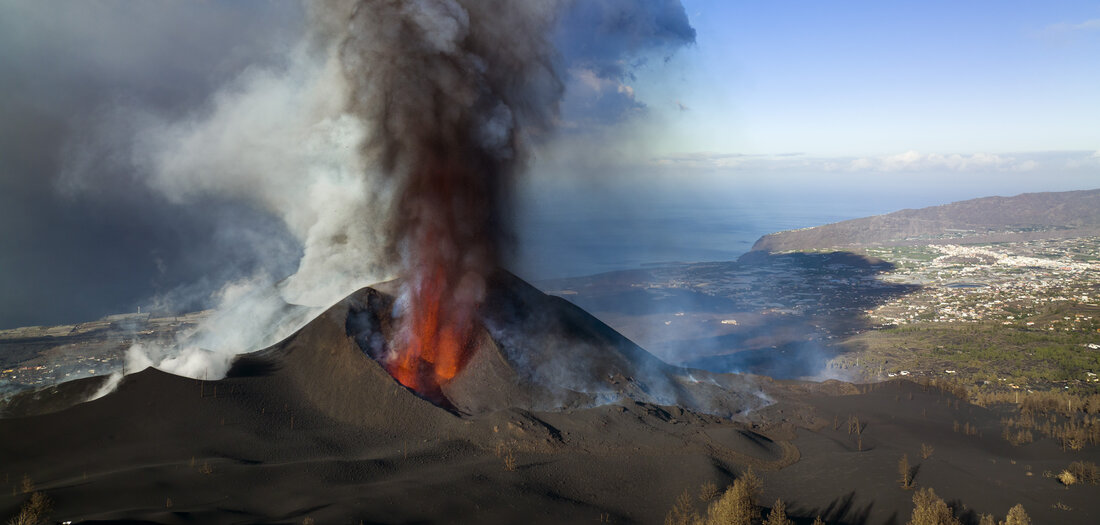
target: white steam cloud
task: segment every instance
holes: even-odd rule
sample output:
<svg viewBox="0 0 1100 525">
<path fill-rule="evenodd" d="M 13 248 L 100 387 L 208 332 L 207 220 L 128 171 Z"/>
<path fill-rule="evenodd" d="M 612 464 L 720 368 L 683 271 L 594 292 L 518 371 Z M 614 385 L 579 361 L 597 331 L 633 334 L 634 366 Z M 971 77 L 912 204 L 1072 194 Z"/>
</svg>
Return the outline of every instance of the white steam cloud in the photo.
<svg viewBox="0 0 1100 525">
<path fill-rule="evenodd" d="M 214 96 L 206 109 L 179 121 L 147 116 L 139 120 L 132 157 L 146 183 L 173 203 L 184 204 L 198 199 L 227 198 L 263 209 L 278 218 L 303 247 L 296 273 L 280 282 L 264 271 L 223 285 L 215 294 L 216 312 L 192 332 L 180 335 L 173 347 L 133 346 L 127 368 L 138 371 L 148 365 L 183 376 L 216 378 L 224 375 L 234 355 L 265 347 L 291 334 L 319 312 L 355 289 L 388 278 L 383 227 L 389 200 L 385 182 L 372 176 L 360 154 L 365 125 L 346 111 L 347 89 L 335 42 L 319 41 L 313 34 L 296 47 L 281 67 L 247 69 Z M 240 250 L 264 249 L 242 243 Z"/>
<path fill-rule="evenodd" d="M 416 204 L 437 200 L 408 199 L 412 167 L 438 168 L 418 153 L 446 153 L 437 160 L 472 172 L 497 171 L 475 188 L 457 188 L 473 195 L 459 212 L 480 213 L 491 242 L 508 243 L 508 195 L 530 145 L 544 141 L 554 124 L 568 74 L 615 87 L 596 94 L 605 112 L 584 114 L 616 123 L 645 109 L 625 82 L 637 57 L 657 53 L 665 56 L 696 37 L 678 0 L 503 2 L 471 2 L 459 0 L 349 1 L 304 4 L 308 30 L 277 64 L 249 67 L 225 83 L 199 110 L 168 115 L 125 108 L 98 124 L 89 146 L 71 150 L 60 185 L 71 192 L 91 191 L 108 175 L 97 162 L 105 148 L 110 163 L 122 164 L 134 179 L 171 203 L 184 206 L 214 201 L 238 203 L 276 218 L 301 247 L 299 253 L 233 223 L 219 223 L 240 252 L 289 263 L 227 273 L 231 281 L 186 285 L 157 299 L 168 310 L 175 296 L 192 301 L 211 293 L 216 306 L 205 322 L 167 346 L 133 345 L 127 356 L 127 372 L 151 366 L 183 376 L 214 379 L 223 376 L 235 355 L 263 348 L 293 333 L 321 311 L 360 287 L 395 277 L 409 266 L 400 237 L 411 214 L 430 218 L 441 213 Z M 440 202 L 449 202 L 445 191 L 428 184 L 417 193 L 443 192 Z M 292 276 L 274 275 L 271 268 L 294 267 Z M 481 258 L 492 264 L 502 263 L 491 253 Z M 414 46 L 401 35 L 420 35 Z M 591 94 L 581 89 L 573 96 L 586 99 Z"/>
</svg>

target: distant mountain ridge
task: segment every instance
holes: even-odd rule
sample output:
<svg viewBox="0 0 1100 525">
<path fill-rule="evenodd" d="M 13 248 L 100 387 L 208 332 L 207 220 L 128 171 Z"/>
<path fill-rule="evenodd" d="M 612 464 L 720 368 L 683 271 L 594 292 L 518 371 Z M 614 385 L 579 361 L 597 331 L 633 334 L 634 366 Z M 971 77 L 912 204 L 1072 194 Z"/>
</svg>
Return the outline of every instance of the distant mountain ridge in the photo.
<svg viewBox="0 0 1100 525">
<path fill-rule="evenodd" d="M 752 251 L 781 252 L 839 249 L 843 250 L 869 246 L 925 244 L 931 241 L 940 241 L 966 244 L 1074 237 L 1100 235 L 1100 189 L 1063 192 L 1028 193 L 1010 197 L 986 197 L 919 209 L 907 209 L 887 214 L 845 221 L 809 228 L 779 232 L 763 236 L 752 246 Z"/>
</svg>

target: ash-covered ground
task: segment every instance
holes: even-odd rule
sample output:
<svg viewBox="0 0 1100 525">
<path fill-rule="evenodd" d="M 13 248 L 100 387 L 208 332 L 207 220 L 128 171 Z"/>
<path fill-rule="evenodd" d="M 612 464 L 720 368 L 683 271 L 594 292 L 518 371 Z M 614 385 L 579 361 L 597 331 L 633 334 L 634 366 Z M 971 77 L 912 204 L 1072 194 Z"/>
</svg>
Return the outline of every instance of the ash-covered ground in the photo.
<svg viewBox="0 0 1100 525">
<path fill-rule="evenodd" d="M 1092 434 L 1076 447 L 1037 431 L 1033 441 L 1013 443 L 1002 437 L 1003 418 L 1018 415 L 1006 405 L 974 406 L 949 386 L 896 381 L 872 385 L 775 381 L 761 376 L 711 374 L 666 365 L 582 310 L 503 273 L 492 280 L 483 315 L 484 338 L 465 368 L 442 388 L 443 398 L 428 399 L 397 382 L 379 360 L 370 335 L 386 330 L 386 286 L 354 293 L 275 346 L 237 358 L 225 379 L 213 381 L 185 378 L 150 369 L 130 374 L 108 396 L 82 403 L 100 381 L 84 379 L 53 387 L 48 399 L 16 395 L 18 416 L 1 419 L 2 475 L 13 490 L 0 497 L 0 514 L 15 515 L 32 490 L 51 499 L 53 520 L 83 522 L 130 520 L 157 523 L 417 522 L 542 523 L 662 523 L 685 490 L 696 512 L 706 512 L 706 497 L 755 472 L 764 485 L 756 503 L 766 513 L 778 498 L 799 524 L 820 516 L 828 523 L 903 523 L 911 515 L 914 490 L 901 487 L 898 464 L 904 455 L 914 488 L 932 488 L 969 524 L 985 513 L 1000 517 L 1019 502 L 1038 523 L 1094 523 L 1100 512 L 1088 479 L 1069 487 L 1055 478 L 1060 471 L 1100 461 Z M 1031 417 L 1050 418 L 1093 432 L 1088 415 L 1099 409 L 1084 401 L 1068 412 L 1031 403 Z M 549 333 L 558 338 L 562 347 L 518 348 L 517 342 L 541 340 Z M 543 383 L 546 363 L 553 363 L 558 384 Z M 678 395 L 665 398 L 659 386 L 663 381 Z M 559 359 L 584 364 L 570 372 Z M 561 374 L 574 373 L 571 384 Z"/>
</svg>

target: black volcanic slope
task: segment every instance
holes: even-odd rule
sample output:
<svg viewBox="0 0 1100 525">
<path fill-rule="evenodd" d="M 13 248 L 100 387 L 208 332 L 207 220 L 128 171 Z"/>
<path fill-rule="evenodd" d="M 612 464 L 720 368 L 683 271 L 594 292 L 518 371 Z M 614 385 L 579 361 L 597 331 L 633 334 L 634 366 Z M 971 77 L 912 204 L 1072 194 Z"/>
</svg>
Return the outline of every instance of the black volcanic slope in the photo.
<svg viewBox="0 0 1100 525">
<path fill-rule="evenodd" d="M 843 383 L 777 385 L 763 378 L 705 375 L 664 365 L 577 308 L 543 295 L 506 273 L 495 277 L 483 313 L 486 336 L 468 367 L 444 389 L 452 408 L 442 408 L 401 387 L 371 356 L 371 330 L 385 330 L 388 294 L 371 288 L 357 292 L 278 345 L 239 359 L 226 379 L 212 382 L 187 379 L 150 369 L 126 377 L 114 394 L 53 413 L 0 420 L 0 475 L 13 490 L 0 491 L 0 518 L 14 515 L 25 497 L 18 488 L 25 475 L 55 503 L 51 520 L 176 523 L 364 523 L 660 523 L 680 493 L 708 481 L 724 487 L 748 465 L 764 475 L 764 503 L 781 496 L 796 516 L 810 520 L 819 513 L 832 523 L 903 523 L 910 511 L 910 493 L 895 486 L 896 460 L 904 451 L 917 463 L 916 443 L 933 443 L 937 455 L 921 463 L 916 483 L 935 487 L 942 497 L 971 504 L 971 511 L 1003 514 L 1013 503 L 1024 503 L 1037 523 L 1094 523 L 1098 516 L 1094 487 L 1065 489 L 1040 474 L 1081 458 L 1097 460 L 1095 452 L 1065 453 L 1045 441 L 1014 449 L 997 438 L 996 413 L 950 401 L 943 393 L 903 383 L 861 391 Z M 851 415 L 863 421 L 862 447 L 831 423 Z M 969 422 L 985 433 L 979 437 L 951 433 L 951 418 Z M 554 382 L 568 365 L 577 367 L 573 382 Z M 653 401 L 695 403 L 696 411 Z M 551 334 L 558 338 L 556 346 L 537 342 Z M 1062 501 L 1071 511 L 1051 507 Z"/>
<path fill-rule="evenodd" d="M 1079 237 L 1100 234 L 1100 190 L 1022 194 L 1014 197 L 987 197 L 914 210 L 904 210 L 888 214 L 851 220 L 810 228 L 767 234 L 755 243 L 752 250 L 775 252 L 798 250 L 840 250 L 869 245 L 899 245 L 920 238 L 924 241 L 943 236 L 945 241 L 980 243 L 1038 239 Z"/>
<path fill-rule="evenodd" d="M 443 389 L 448 402 L 461 414 L 477 414 L 508 408 L 551 410 L 584 408 L 624 399 L 664 405 L 674 405 L 726 417 L 762 406 L 761 399 L 752 392 L 758 388 L 745 376 L 721 375 L 669 366 L 572 303 L 560 298 L 545 294 L 507 272 L 499 272 L 491 278 L 480 316 L 483 328 L 479 348 L 464 371 Z M 390 326 L 393 297 L 376 290 L 369 290 L 348 302 L 347 331 L 366 354 L 381 357 Z"/>
<path fill-rule="evenodd" d="M 631 522 L 664 513 L 666 494 L 677 493 L 702 473 L 720 480 L 734 467 L 713 463 L 712 454 L 766 465 L 785 460 L 782 444 L 758 447 L 750 429 L 719 417 L 643 401 L 658 398 L 715 407 L 728 415 L 765 404 L 747 378 L 699 374 L 696 382 L 660 362 L 571 304 L 545 295 L 506 273 L 495 278 L 484 313 L 487 337 L 465 371 L 445 389 L 456 410 L 442 409 L 400 386 L 363 348 L 363 317 L 384 317 L 373 308 L 392 299 L 372 288 L 356 292 L 279 345 L 239 358 L 226 380 L 196 381 L 149 369 L 126 377 L 116 393 L 57 412 L 0 420 L 3 472 L 14 485 L 26 474 L 55 502 L 57 520 L 139 519 L 165 523 L 300 522 L 307 516 L 320 522 L 486 521 L 504 523 L 582 521 L 607 513 Z M 508 356 L 522 352 L 553 367 L 575 366 L 592 376 L 565 387 L 550 383 L 551 377 L 529 372 Z M 696 434 L 692 424 L 703 423 L 745 430 L 745 436 L 717 446 Z M 528 348 L 516 330 L 554 330 L 531 338 L 558 338 L 550 356 Z M 23 497 L 16 493 L 0 498 L 0 515 L 13 514 Z M 605 487 L 637 482 L 630 493 L 604 494 Z M 556 405 L 574 409 L 539 413 L 527 410 Z M 504 456 L 519 458 L 516 470 L 504 469 Z M 745 390 L 715 397 L 723 384 Z M 671 472 L 686 464 L 692 467 L 683 473 Z"/>
</svg>

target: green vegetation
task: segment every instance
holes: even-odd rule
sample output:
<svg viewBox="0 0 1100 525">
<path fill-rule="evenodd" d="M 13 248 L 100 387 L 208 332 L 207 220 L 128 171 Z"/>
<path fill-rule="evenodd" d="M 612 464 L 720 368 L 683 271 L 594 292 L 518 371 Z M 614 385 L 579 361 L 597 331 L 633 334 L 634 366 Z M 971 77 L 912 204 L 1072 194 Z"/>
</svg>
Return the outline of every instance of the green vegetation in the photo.
<svg viewBox="0 0 1100 525">
<path fill-rule="evenodd" d="M 831 363 L 831 368 L 845 369 L 860 380 L 881 380 L 894 374 L 933 377 L 951 376 L 968 383 L 983 383 L 995 389 L 1047 389 L 1064 386 L 1078 392 L 1100 392 L 1100 328 L 1100 268 L 1091 262 L 1100 248 L 1100 237 L 1028 240 L 980 245 L 941 243 L 912 246 L 870 247 L 865 252 L 896 264 L 896 269 L 879 278 L 888 282 L 923 283 L 920 289 L 891 299 L 867 311 L 873 329 L 852 335 L 840 343 L 843 354 Z"/>
<path fill-rule="evenodd" d="M 919 263 L 928 263 L 943 254 L 926 246 L 920 245 L 915 246 L 894 246 L 878 248 L 867 248 L 862 251 L 868 255 L 892 262 L 900 268 L 907 268 L 919 266 Z"/>
<path fill-rule="evenodd" d="M 1090 325 L 1086 329 L 1070 331 L 1042 330 L 1008 327 L 996 322 L 970 324 L 920 323 L 865 332 L 846 341 L 844 345 L 850 352 L 842 357 L 842 365 L 852 365 L 858 356 L 861 366 L 860 371 L 870 380 L 885 373 L 897 373 L 903 370 L 942 375 L 945 370 L 955 370 L 958 378 L 967 381 L 1004 382 L 1025 385 L 1089 380 L 1088 372 L 1100 372 L 1100 351 L 1088 349 L 1087 345 L 1100 341 L 1100 336 Z"/>
</svg>

